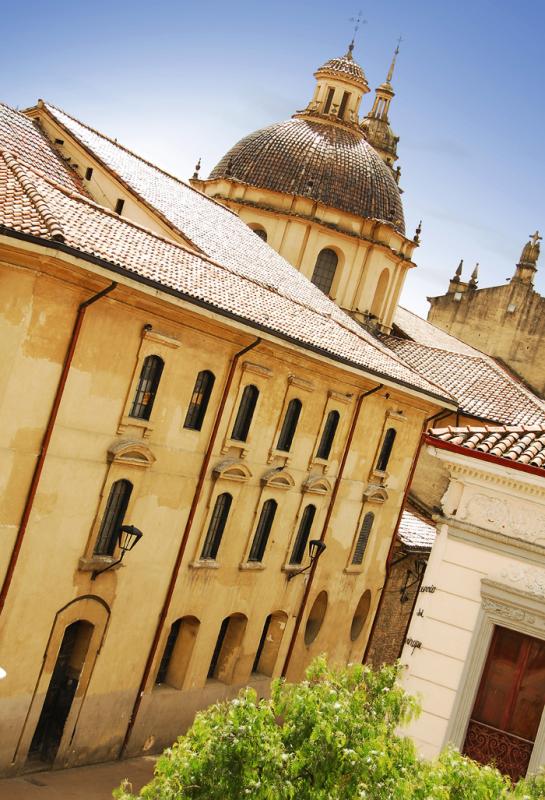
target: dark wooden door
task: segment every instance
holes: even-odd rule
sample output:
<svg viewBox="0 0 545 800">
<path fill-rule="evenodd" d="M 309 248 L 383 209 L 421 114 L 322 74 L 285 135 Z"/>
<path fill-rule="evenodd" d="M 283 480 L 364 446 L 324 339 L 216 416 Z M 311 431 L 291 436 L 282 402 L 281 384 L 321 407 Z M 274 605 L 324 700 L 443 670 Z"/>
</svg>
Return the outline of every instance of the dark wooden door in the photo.
<svg viewBox="0 0 545 800">
<path fill-rule="evenodd" d="M 53 764 L 62 738 L 65 724 L 71 707 L 85 659 L 93 626 L 86 622 L 79 621 L 73 623 L 66 628 L 38 722 L 29 751 L 29 758 Z"/>
<path fill-rule="evenodd" d="M 463 753 L 481 763 L 494 763 L 504 773 L 516 781 L 526 773 L 545 702 L 545 642 L 505 628 L 496 626 L 467 732 Z"/>
</svg>

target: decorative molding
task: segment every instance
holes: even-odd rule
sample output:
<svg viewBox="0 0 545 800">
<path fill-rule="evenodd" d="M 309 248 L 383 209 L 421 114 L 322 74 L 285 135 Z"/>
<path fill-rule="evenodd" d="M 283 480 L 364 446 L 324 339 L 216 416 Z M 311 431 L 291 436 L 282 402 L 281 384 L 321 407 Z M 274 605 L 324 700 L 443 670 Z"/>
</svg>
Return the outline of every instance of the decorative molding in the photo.
<svg viewBox="0 0 545 800">
<path fill-rule="evenodd" d="M 363 501 L 369 503 L 382 504 L 388 500 L 388 494 L 385 488 L 381 485 L 372 483 L 368 483 L 363 492 Z"/>
<path fill-rule="evenodd" d="M 545 566 L 545 547 L 525 540 L 515 538 L 504 533 L 500 533 L 482 528 L 448 515 L 433 515 L 433 521 L 448 524 L 448 537 L 454 540 L 468 542 L 490 551 L 505 554 L 513 558 L 521 559 Z"/>
<path fill-rule="evenodd" d="M 330 493 L 332 489 L 332 485 L 328 479 L 322 476 L 312 476 L 303 482 L 302 487 L 303 492 L 307 492 L 325 495 Z"/>
<path fill-rule="evenodd" d="M 314 391 L 315 387 L 313 383 L 309 381 L 292 374 L 288 375 L 288 384 L 292 385 L 306 391 L 310 392 Z"/>
<path fill-rule="evenodd" d="M 154 342 L 173 349 L 177 349 L 181 346 L 181 342 L 177 339 L 166 335 L 154 330 L 151 325 L 145 325 L 143 331 L 143 339 Z"/>
<path fill-rule="evenodd" d="M 504 620 L 514 623 L 521 623 L 525 625 L 533 626 L 540 623 L 535 615 L 522 608 L 513 606 L 490 598 L 483 598 L 482 603 L 483 610 L 489 614 L 500 617 Z M 541 624 L 545 628 L 545 618 Z"/>
<path fill-rule="evenodd" d="M 242 371 L 252 373 L 260 376 L 265 378 L 269 378 L 273 374 L 272 370 L 262 365 L 253 362 L 245 361 L 242 365 Z"/>
<path fill-rule="evenodd" d="M 392 410 L 388 410 L 386 413 L 386 418 L 389 419 L 394 419 L 397 421 L 403 422 L 407 422 L 407 417 L 401 412 Z"/>
<path fill-rule="evenodd" d="M 479 528 L 491 530 L 496 533 L 500 533 L 513 538 L 532 543 L 545 545 L 545 515 L 539 508 L 533 508 L 526 504 L 514 503 L 511 498 L 492 497 L 484 492 L 479 492 L 470 496 L 457 511 L 456 519 L 469 522 Z"/>
<path fill-rule="evenodd" d="M 235 459 L 227 459 L 220 462 L 214 467 L 212 471 L 215 478 L 218 479 L 228 480 L 238 482 L 246 482 L 253 476 L 247 465 Z"/>
<path fill-rule="evenodd" d="M 439 450 L 441 449 L 436 447 L 436 455 L 444 461 L 453 477 L 460 479 L 462 483 L 468 483 L 463 479 L 469 479 L 480 483 L 490 484 L 515 490 L 518 493 L 543 498 L 544 494 L 543 477 L 522 472 L 508 463 L 499 465 L 484 461 L 479 461 L 480 468 L 473 465 L 469 466 L 467 461 L 471 456 L 471 452 L 460 454 L 460 461 L 454 459 L 452 452 Z M 508 474 L 510 468 L 515 474 Z"/>
<path fill-rule="evenodd" d="M 291 474 L 286 469 L 276 469 L 276 468 L 266 472 L 261 478 L 261 485 L 284 490 L 292 489 L 295 485 L 295 481 Z"/>
<path fill-rule="evenodd" d="M 155 463 L 156 459 L 151 450 L 142 441 L 134 440 L 122 440 L 114 443 L 108 449 L 108 461 L 142 468 L 147 468 L 151 466 Z"/>
<path fill-rule="evenodd" d="M 328 397 L 333 400 L 347 404 L 350 403 L 353 397 L 353 394 L 347 393 L 343 393 L 329 388 L 328 393 Z"/>
</svg>

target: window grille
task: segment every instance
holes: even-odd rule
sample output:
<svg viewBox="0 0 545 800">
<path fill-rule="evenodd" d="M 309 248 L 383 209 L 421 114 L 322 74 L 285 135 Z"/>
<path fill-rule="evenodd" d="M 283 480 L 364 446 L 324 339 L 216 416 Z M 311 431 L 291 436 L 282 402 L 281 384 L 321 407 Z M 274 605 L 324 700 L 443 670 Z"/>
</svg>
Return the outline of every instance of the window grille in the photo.
<svg viewBox="0 0 545 800">
<path fill-rule="evenodd" d="M 307 545 L 316 511 L 315 505 L 308 505 L 303 512 L 296 539 L 290 559 L 290 564 L 301 564 L 304 557 Z"/>
<path fill-rule="evenodd" d="M 123 522 L 133 488 L 132 483 L 125 479 L 121 479 L 112 484 L 94 549 L 94 553 L 98 555 L 113 555 L 117 542 L 120 528 Z"/>
<path fill-rule="evenodd" d="M 328 459 L 330 454 L 340 417 L 339 413 L 336 411 L 330 411 L 327 417 L 317 452 L 317 458 Z"/>
<path fill-rule="evenodd" d="M 173 623 L 170 630 L 157 674 L 155 684 L 161 684 L 165 682 L 169 665 L 179 633 L 182 620 L 181 618 Z"/>
<path fill-rule="evenodd" d="M 258 389 L 253 385 L 248 385 L 244 389 L 232 432 L 231 438 L 238 441 L 246 441 L 249 431 L 259 394 Z"/>
<path fill-rule="evenodd" d="M 214 374 L 209 371 L 202 371 L 198 373 L 183 427 L 190 429 L 200 431 L 202 426 L 215 380 Z"/>
<path fill-rule="evenodd" d="M 288 452 L 290 450 L 297 426 L 302 407 L 301 401 L 297 399 L 292 399 L 288 405 L 286 413 L 277 444 L 277 450 Z"/>
<path fill-rule="evenodd" d="M 311 280 L 322 292 L 329 295 L 334 278 L 338 262 L 338 258 L 335 252 L 330 249 L 324 249 L 318 255 Z"/>
<path fill-rule="evenodd" d="M 226 492 L 217 497 L 210 521 L 201 555 L 201 559 L 208 559 L 215 560 L 217 555 L 227 520 L 232 501 L 232 496 Z"/>
<path fill-rule="evenodd" d="M 393 428 L 389 428 L 386 433 L 384 439 L 376 466 L 376 471 L 384 472 L 387 468 L 396 435 L 396 430 Z"/>
<path fill-rule="evenodd" d="M 374 515 L 371 511 L 365 514 L 363 521 L 356 544 L 352 560 L 352 564 L 361 565 L 363 561 L 364 554 L 366 549 L 369 538 L 374 520 Z"/>
<path fill-rule="evenodd" d="M 151 355 L 144 360 L 136 391 L 129 416 L 140 419 L 149 420 L 164 366 L 164 362 L 159 356 Z"/>
<path fill-rule="evenodd" d="M 277 508 L 277 502 L 271 499 L 265 502 L 262 508 L 258 523 L 248 558 L 249 562 L 261 562 L 263 558 L 269 536 Z"/>
</svg>

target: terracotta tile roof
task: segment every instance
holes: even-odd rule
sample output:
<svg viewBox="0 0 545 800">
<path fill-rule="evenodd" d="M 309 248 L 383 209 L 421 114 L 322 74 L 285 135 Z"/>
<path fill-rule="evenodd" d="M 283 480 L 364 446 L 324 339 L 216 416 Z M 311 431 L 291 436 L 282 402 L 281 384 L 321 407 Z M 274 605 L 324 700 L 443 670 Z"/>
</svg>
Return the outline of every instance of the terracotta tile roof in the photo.
<svg viewBox="0 0 545 800">
<path fill-rule="evenodd" d="M 398 306 L 394 315 L 394 335 L 408 338 L 421 344 L 427 345 L 450 352 L 483 357 L 483 353 L 437 327 L 405 308 Z"/>
<path fill-rule="evenodd" d="M 402 204 L 399 189 L 389 169 L 360 132 L 322 122 L 318 122 L 303 118 L 293 118 L 258 130 L 244 137 L 227 152 L 209 175 L 210 180 L 223 177 L 253 186 L 292 195 L 305 196 L 331 207 L 344 210 L 362 217 L 389 222 L 403 233 L 405 229 Z"/>
<path fill-rule="evenodd" d="M 433 429 L 429 431 L 427 435 L 429 439 L 435 439 L 479 453 L 487 454 L 510 462 L 545 470 L 545 423 L 538 425 L 467 427 L 452 427 Z"/>
<path fill-rule="evenodd" d="M 427 551 L 431 550 L 436 537 L 436 530 L 434 525 L 419 514 L 418 514 L 410 507 L 406 507 L 403 512 L 397 534 L 398 537 L 408 550 L 416 550 Z"/>
<path fill-rule="evenodd" d="M 84 192 L 83 188 L 77 175 L 62 159 L 37 124 L 22 114 L 0 103 L 0 149 L 5 149 L 12 153 L 16 158 L 23 158 L 26 163 L 37 172 L 43 174 L 65 188 L 73 191 Z"/>
<path fill-rule="evenodd" d="M 104 261 L 150 283 L 284 337 L 339 360 L 450 402 L 443 392 L 413 371 L 387 349 L 364 331 L 293 268 L 286 264 L 286 280 L 277 286 L 265 282 L 260 275 L 244 275 L 230 264 L 220 264 L 159 236 L 77 194 L 68 192 L 33 172 L 3 152 L 0 162 L 0 232 L 15 231 L 51 240 L 62 236 L 66 246 Z M 271 249 L 264 245 L 264 261 Z M 244 229 L 259 242 L 258 238 L 241 223 Z M 231 247 L 236 248 L 237 241 L 233 238 Z"/>
</svg>

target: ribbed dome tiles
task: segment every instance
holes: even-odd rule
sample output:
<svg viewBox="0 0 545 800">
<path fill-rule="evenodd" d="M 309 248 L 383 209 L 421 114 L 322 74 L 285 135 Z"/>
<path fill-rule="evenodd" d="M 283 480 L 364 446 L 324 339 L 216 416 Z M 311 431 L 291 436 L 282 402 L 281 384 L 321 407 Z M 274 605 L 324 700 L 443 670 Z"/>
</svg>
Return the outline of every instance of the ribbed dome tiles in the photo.
<svg viewBox="0 0 545 800">
<path fill-rule="evenodd" d="M 360 65 L 355 62 L 351 55 L 347 55 L 330 59 L 317 70 L 315 74 L 316 76 L 324 74 L 347 79 L 352 83 L 358 85 L 364 89 L 368 88 L 367 80 L 364 72 Z"/>
<path fill-rule="evenodd" d="M 388 169 L 374 150 L 359 133 L 348 128 L 298 117 L 257 130 L 245 137 L 232 147 L 211 172 L 209 179 L 225 177 L 253 186 L 283 193 L 309 197 L 325 205 L 363 217 L 390 222 L 404 234 L 404 219 L 399 190 Z"/>
</svg>

